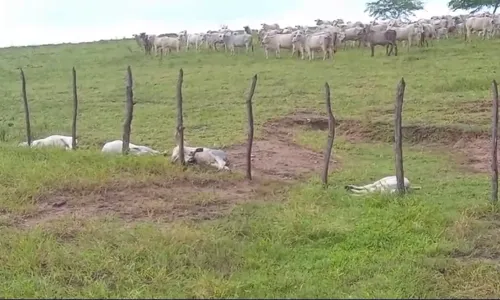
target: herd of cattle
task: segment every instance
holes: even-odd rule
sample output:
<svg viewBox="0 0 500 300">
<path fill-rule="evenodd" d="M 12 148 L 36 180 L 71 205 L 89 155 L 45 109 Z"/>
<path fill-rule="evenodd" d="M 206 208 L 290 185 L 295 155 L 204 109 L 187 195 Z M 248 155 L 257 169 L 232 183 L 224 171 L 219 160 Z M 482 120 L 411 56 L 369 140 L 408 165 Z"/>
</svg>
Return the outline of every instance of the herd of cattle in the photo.
<svg viewBox="0 0 500 300">
<path fill-rule="evenodd" d="M 218 51 L 217 46 L 221 45 L 234 56 L 236 48 L 244 48 L 247 53 L 254 50 L 254 44 L 259 43 L 264 50 L 267 59 L 271 50 L 279 58 L 281 49 L 287 49 L 292 51 L 292 57 L 295 53 L 304 60 L 306 53 L 309 60 L 314 59 L 314 54 L 317 50 L 322 52 L 324 61 L 327 57 L 333 57 L 340 45 L 345 49 L 350 46 L 369 47 L 373 56 L 375 46 L 386 46 L 386 55 L 397 54 L 397 43 L 401 42 L 406 44 L 408 51 L 412 45 L 429 46 L 429 41 L 449 38 L 450 35 L 463 35 L 466 41 L 470 41 L 471 34 L 475 33 L 484 39 L 493 37 L 500 33 L 500 16 L 484 13 L 474 15 L 442 16 L 410 22 L 404 22 L 398 19 L 383 21 L 373 21 L 367 24 L 360 22 L 344 22 L 341 18 L 333 21 L 315 20 L 316 26 L 299 26 L 282 28 L 277 24 L 263 24 L 260 30 L 253 30 L 246 26 L 241 30 L 231 30 L 226 26 L 222 26 L 218 31 L 210 30 L 205 33 L 189 33 L 185 30 L 178 33 L 169 33 L 157 35 L 149 35 L 144 32 L 139 34 L 133 34 L 137 44 L 148 54 L 163 55 L 164 50 L 170 52 L 174 50 L 178 52 L 183 48 L 187 51 L 192 47 L 198 52 L 203 45 L 206 49 Z"/>
</svg>

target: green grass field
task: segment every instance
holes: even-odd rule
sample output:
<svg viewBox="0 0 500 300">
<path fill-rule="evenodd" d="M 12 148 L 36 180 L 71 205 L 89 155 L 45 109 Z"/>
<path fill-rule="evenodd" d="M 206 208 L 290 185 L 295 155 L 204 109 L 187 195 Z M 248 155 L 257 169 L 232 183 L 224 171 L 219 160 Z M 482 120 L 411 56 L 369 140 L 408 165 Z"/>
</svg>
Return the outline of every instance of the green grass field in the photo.
<svg viewBox="0 0 500 300">
<path fill-rule="evenodd" d="M 295 298 L 304 297 L 370 298 L 443 297 L 500 297 L 500 213 L 488 203 L 490 191 L 487 133 L 491 118 L 490 84 L 500 66 L 496 59 L 500 40 L 476 41 L 466 46 L 462 40 L 448 40 L 426 48 L 400 49 L 399 57 L 385 57 L 381 47 L 371 59 L 368 49 L 339 51 L 333 61 L 303 61 L 286 57 L 266 60 L 260 48 L 254 55 L 230 57 L 223 53 L 175 53 L 161 61 L 141 54 L 134 41 L 113 41 L 84 44 L 0 49 L 0 189 L 0 297 L 187 297 L 210 298 L 237 297 Z M 136 102 L 131 142 L 170 151 L 174 145 L 175 111 L 175 87 L 179 69 L 184 68 L 184 118 L 188 143 L 225 148 L 244 143 L 246 136 L 245 98 L 254 74 L 259 74 L 254 103 L 256 138 L 279 142 L 266 127 L 272 119 L 278 129 L 279 119 L 296 113 L 324 116 L 324 82 L 331 85 L 334 113 L 341 123 L 335 141 L 329 188 L 322 189 L 317 171 L 290 182 L 256 169 L 255 182 L 246 184 L 241 173 L 223 174 L 197 168 L 184 171 L 164 157 L 107 157 L 98 152 L 106 141 L 120 139 L 125 105 L 125 72 L 128 64 L 133 68 Z M 395 173 L 391 141 L 394 99 L 397 83 L 403 76 L 407 83 L 403 117 L 405 127 L 405 176 L 422 189 L 400 199 L 387 196 L 351 197 L 342 187 L 348 183 L 364 184 Z M 19 149 L 15 146 L 26 137 L 18 67 L 22 67 L 26 74 L 34 138 L 41 138 L 53 134 L 71 134 L 71 67 L 77 70 L 80 105 L 78 127 L 80 151 Z M 283 153 L 302 151 L 320 159 L 327 132 L 296 125 L 281 128 L 295 148 L 280 143 L 276 148 Z M 286 157 L 269 163 L 272 168 L 291 168 L 302 162 L 299 156 L 286 161 Z M 320 167 L 321 160 L 310 162 L 312 171 Z"/>
</svg>

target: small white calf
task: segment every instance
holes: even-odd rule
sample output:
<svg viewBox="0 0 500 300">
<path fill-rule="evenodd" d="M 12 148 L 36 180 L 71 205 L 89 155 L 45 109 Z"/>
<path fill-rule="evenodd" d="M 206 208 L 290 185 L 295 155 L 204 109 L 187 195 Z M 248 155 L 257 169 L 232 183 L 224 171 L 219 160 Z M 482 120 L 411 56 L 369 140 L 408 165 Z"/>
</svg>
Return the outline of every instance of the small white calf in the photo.
<svg viewBox="0 0 500 300">
<path fill-rule="evenodd" d="M 160 152 L 152 149 L 148 147 L 139 145 L 136 145 L 132 143 L 129 143 L 129 153 L 133 155 L 138 155 L 157 154 L 161 154 Z M 102 152 L 109 153 L 115 153 L 120 154 L 122 153 L 123 141 L 121 140 L 116 140 L 114 141 L 108 142 L 103 146 L 102 151 Z"/>
<path fill-rule="evenodd" d="M 345 189 L 354 193 L 359 194 L 364 194 L 376 192 L 389 193 L 393 193 L 397 191 L 397 181 L 396 176 L 387 176 L 371 184 L 366 185 L 362 186 L 350 185 L 345 186 Z M 404 185 L 406 190 L 416 189 L 420 189 L 420 187 L 411 187 L 409 180 L 406 178 L 404 178 Z"/>
<path fill-rule="evenodd" d="M 67 150 L 71 150 L 72 148 L 72 137 L 70 136 L 56 135 L 52 135 L 50 136 L 45 138 L 32 141 L 31 146 L 32 147 L 53 147 L 64 148 Z M 28 146 L 28 142 L 22 142 L 18 145 L 21 146 Z M 78 140 L 75 141 L 78 143 Z"/>
</svg>

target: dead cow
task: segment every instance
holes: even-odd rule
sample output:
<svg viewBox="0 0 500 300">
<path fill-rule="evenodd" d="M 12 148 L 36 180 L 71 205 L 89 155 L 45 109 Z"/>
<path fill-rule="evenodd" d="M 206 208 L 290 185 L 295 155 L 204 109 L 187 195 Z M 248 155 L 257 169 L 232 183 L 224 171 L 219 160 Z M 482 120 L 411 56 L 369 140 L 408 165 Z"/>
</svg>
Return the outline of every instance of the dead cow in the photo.
<svg viewBox="0 0 500 300">
<path fill-rule="evenodd" d="M 204 147 L 189 147 L 184 140 L 184 147 L 185 163 L 192 163 L 208 165 L 214 167 L 215 167 L 219 170 L 225 170 L 230 171 L 229 167 L 229 162 L 226 154 L 224 151 L 217 149 L 212 149 Z M 179 159 L 179 137 L 177 133 L 176 134 L 177 145 L 174 148 L 172 152 L 171 161 L 174 162 Z"/>
<path fill-rule="evenodd" d="M 387 176 L 373 183 L 362 186 L 350 185 L 345 186 L 345 189 L 352 192 L 356 194 L 364 194 L 377 192 L 388 193 L 393 193 L 397 191 L 397 180 L 396 176 Z M 408 179 L 405 176 L 404 180 L 404 184 L 405 190 L 409 191 L 413 189 L 420 189 L 420 187 L 412 187 Z"/>
</svg>

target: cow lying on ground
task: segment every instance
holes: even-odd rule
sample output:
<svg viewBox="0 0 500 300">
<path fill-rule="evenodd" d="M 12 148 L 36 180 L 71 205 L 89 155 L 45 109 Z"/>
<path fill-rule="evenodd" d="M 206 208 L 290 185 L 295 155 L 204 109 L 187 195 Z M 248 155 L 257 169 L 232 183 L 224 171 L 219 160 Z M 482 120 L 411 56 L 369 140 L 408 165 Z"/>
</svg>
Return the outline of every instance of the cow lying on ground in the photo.
<svg viewBox="0 0 500 300">
<path fill-rule="evenodd" d="M 157 154 L 161 154 L 160 152 L 152 149 L 146 146 L 136 145 L 132 143 L 129 143 L 129 153 L 133 155 L 140 155 Z M 107 153 L 112 153 L 121 154 L 122 152 L 122 148 L 123 144 L 122 140 L 114 140 L 116 141 L 107 142 L 103 147 L 101 151 Z"/>
<path fill-rule="evenodd" d="M 362 186 L 350 185 L 345 186 L 345 189 L 352 192 L 356 194 L 364 194 L 376 192 L 389 193 L 393 193 L 397 191 L 397 181 L 396 176 L 387 176 L 373 183 Z M 420 187 L 412 187 L 409 181 L 405 176 L 404 180 L 404 184 L 405 190 L 409 191 L 413 189 L 420 189 Z"/>
<path fill-rule="evenodd" d="M 45 138 L 32 141 L 31 146 L 32 147 L 53 147 L 64 148 L 67 150 L 71 150 L 72 148 L 72 137 L 70 136 L 56 135 L 52 135 L 50 136 Z M 18 145 L 21 146 L 28 146 L 28 142 L 22 142 Z M 75 141 L 78 142 L 78 140 Z"/>
<path fill-rule="evenodd" d="M 204 147 L 189 147 L 184 140 L 184 154 L 186 163 L 193 163 L 207 165 L 215 167 L 219 170 L 225 170 L 230 171 L 229 167 L 229 163 L 227 155 L 224 151 L 217 149 L 212 149 Z M 176 146 L 172 151 L 171 161 L 176 162 L 179 158 L 179 142 Z M 176 139 L 178 142 L 178 135 L 176 132 Z"/>
</svg>

